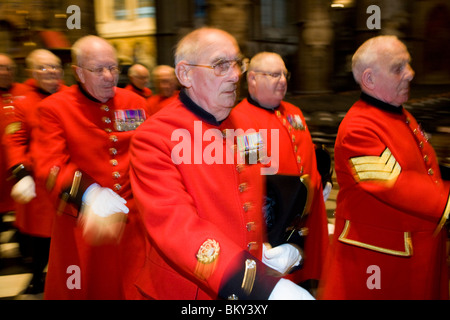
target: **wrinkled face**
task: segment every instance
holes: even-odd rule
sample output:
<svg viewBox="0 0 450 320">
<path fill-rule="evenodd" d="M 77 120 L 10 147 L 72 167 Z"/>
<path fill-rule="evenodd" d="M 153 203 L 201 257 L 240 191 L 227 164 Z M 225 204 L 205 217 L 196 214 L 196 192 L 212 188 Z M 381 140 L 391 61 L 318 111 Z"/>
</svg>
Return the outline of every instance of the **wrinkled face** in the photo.
<svg viewBox="0 0 450 320">
<path fill-rule="evenodd" d="M 10 59 L 10 58 L 6 56 L 0 55 L 0 88 L 9 88 L 13 81 L 14 74 L 14 70 L 13 63 Z"/>
<path fill-rule="evenodd" d="M 101 102 L 105 102 L 114 97 L 115 93 L 115 88 L 119 78 L 119 71 L 113 69 L 118 67 L 118 65 L 115 53 L 113 48 L 101 42 L 93 42 L 91 46 L 85 48 L 82 61 L 80 61 L 76 71 L 79 81 L 85 90 L 93 97 Z"/>
<path fill-rule="evenodd" d="M 378 63 L 378 67 L 374 74 L 375 81 L 373 90 L 376 94 L 378 99 L 390 104 L 397 106 L 399 106 L 409 99 L 409 91 L 410 83 L 414 76 L 414 72 L 410 65 L 410 61 L 411 59 L 406 47 L 399 41 L 396 41 L 389 50 L 384 51 Z"/>
<path fill-rule="evenodd" d="M 41 53 L 43 54 L 36 55 L 33 62 L 33 68 L 32 73 L 33 77 L 37 82 L 38 87 L 45 91 L 49 93 L 54 93 L 58 91 L 63 74 L 62 72 L 62 68 L 58 59 L 54 56 L 46 53 Z"/>
<path fill-rule="evenodd" d="M 288 73 L 284 62 L 279 56 L 266 56 L 263 62 L 252 71 L 249 74 L 249 82 L 253 82 L 248 86 L 253 86 L 251 93 L 252 97 L 260 104 L 264 107 L 269 108 L 273 108 L 277 107 L 285 96 L 287 89 L 287 79 L 286 77 Z"/>
<path fill-rule="evenodd" d="M 224 119 L 228 116 L 235 104 L 237 85 L 241 75 L 241 68 L 234 63 L 224 75 L 216 75 L 214 70 L 210 68 L 202 67 L 187 66 L 189 81 L 187 85 L 187 90 L 188 94 L 193 101 L 210 113 L 215 116 L 216 120 L 220 121 Z M 240 51 L 235 39 L 226 34 L 220 33 L 214 33 L 205 36 L 203 40 L 206 44 L 202 48 L 203 51 L 198 53 L 193 61 L 189 61 L 190 64 L 207 65 L 211 66 L 220 61 L 235 60 L 239 59 L 240 55 Z"/>
</svg>

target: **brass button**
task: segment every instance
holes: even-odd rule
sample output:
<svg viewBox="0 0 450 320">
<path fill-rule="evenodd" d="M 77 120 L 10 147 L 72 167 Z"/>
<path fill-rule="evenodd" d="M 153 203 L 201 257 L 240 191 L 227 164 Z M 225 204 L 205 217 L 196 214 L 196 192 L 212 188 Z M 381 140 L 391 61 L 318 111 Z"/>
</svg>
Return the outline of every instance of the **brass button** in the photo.
<svg viewBox="0 0 450 320">
<path fill-rule="evenodd" d="M 114 184 L 114 189 L 117 191 L 121 190 L 122 186 L 119 184 Z"/>
<path fill-rule="evenodd" d="M 117 153 L 117 149 L 115 148 L 110 148 L 109 151 L 111 155 L 116 155 Z"/>
<path fill-rule="evenodd" d="M 121 175 L 120 174 L 119 172 L 115 171 L 112 175 L 114 179 L 119 179 Z"/>
<path fill-rule="evenodd" d="M 301 157 L 299 156 L 297 156 L 297 163 L 301 163 Z"/>
<path fill-rule="evenodd" d="M 252 231 L 255 224 L 254 222 L 249 222 L 246 224 L 246 228 L 248 232 Z"/>
<path fill-rule="evenodd" d="M 247 183 L 241 183 L 239 186 L 239 190 L 241 193 L 245 191 L 247 188 Z"/>
<path fill-rule="evenodd" d="M 243 207 L 244 212 L 248 212 L 249 208 L 250 210 L 251 204 L 252 203 L 248 202 L 244 204 Z"/>
<path fill-rule="evenodd" d="M 102 121 L 107 124 L 111 123 L 111 119 L 108 117 L 102 117 Z"/>
<path fill-rule="evenodd" d="M 420 141 L 419 144 L 419 148 L 421 148 L 422 149 L 424 145 L 423 141 Z"/>
<path fill-rule="evenodd" d="M 429 158 L 428 155 L 424 155 L 424 157 L 423 158 L 425 162 L 428 162 Z"/>
<path fill-rule="evenodd" d="M 117 166 L 118 165 L 118 161 L 116 159 L 112 159 L 111 161 L 110 159 L 110 164 L 113 166 Z"/>
<path fill-rule="evenodd" d="M 257 242 L 249 242 L 247 246 L 248 250 L 251 251 L 249 250 L 254 250 L 258 248 Z"/>
<path fill-rule="evenodd" d="M 102 105 L 101 108 L 103 111 L 108 112 L 109 111 L 109 107 L 106 105 Z"/>
<path fill-rule="evenodd" d="M 428 174 L 430 175 L 434 175 L 434 172 L 432 168 L 431 168 L 429 169 L 428 170 Z"/>
<path fill-rule="evenodd" d="M 117 142 L 118 140 L 118 139 L 116 135 L 111 135 L 109 138 L 111 142 Z"/>
<path fill-rule="evenodd" d="M 242 164 L 238 164 L 236 167 L 237 172 L 240 173 L 243 171 L 244 167 L 244 165 Z"/>
<path fill-rule="evenodd" d="M 110 128 L 105 128 L 105 130 L 107 133 L 111 133 L 113 130 Z"/>
</svg>

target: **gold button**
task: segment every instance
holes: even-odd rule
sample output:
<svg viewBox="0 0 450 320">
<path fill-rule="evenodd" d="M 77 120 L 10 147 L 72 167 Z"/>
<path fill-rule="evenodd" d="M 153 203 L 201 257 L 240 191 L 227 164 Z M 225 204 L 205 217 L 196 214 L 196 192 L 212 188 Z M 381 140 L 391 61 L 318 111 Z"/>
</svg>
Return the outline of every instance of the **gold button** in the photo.
<svg viewBox="0 0 450 320">
<path fill-rule="evenodd" d="M 107 133 L 111 133 L 112 131 L 112 129 L 110 128 L 105 128 L 105 130 Z"/>
<path fill-rule="evenodd" d="M 298 151 L 298 147 L 296 144 L 294 147 L 294 152 L 297 152 Z"/>
<path fill-rule="evenodd" d="M 107 124 L 111 123 L 111 119 L 108 117 L 102 117 L 102 121 Z"/>
<path fill-rule="evenodd" d="M 244 204 L 243 207 L 244 212 L 248 212 L 249 208 L 250 210 L 251 204 L 252 203 L 248 202 Z"/>
<path fill-rule="evenodd" d="M 423 158 L 425 162 L 428 162 L 429 158 L 428 155 L 424 155 L 424 157 Z"/>
<path fill-rule="evenodd" d="M 119 179 L 121 175 L 120 174 L 119 172 L 115 171 L 112 175 L 114 179 Z"/>
<path fill-rule="evenodd" d="M 249 222 L 246 224 L 246 228 L 248 232 L 252 231 L 253 227 L 255 224 L 254 222 Z"/>
<path fill-rule="evenodd" d="M 251 251 L 249 250 L 254 250 L 258 248 L 257 242 L 249 242 L 247 246 L 248 250 Z"/>
<path fill-rule="evenodd" d="M 432 168 L 431 168 L 429 169 L 428 170 L 428 174 L 430 175 L 434 175 L 434 172 Z"/>
<path fill-rule="evenodd" d="M 239 186 L 239 190 L 241 193 L 245 191 L 247 188 L 247 183 L 241 183 Z"/>
<path fill-rule="evenodd" d="M 116 155 L 117 153 L 117 149 L 115 148 L 110 148 L 109 151 L 111 155 Z"/>
<path fill-rule="evenodd" d="M 422 149 L 424 145 L 423 141 L 420 141 L 419 144 L 419 148 L 421 148 Z"/>
<path fill-rule="evenodd" d="M 101 108 L 103 111 L 108 112 L 109 111 L 109 107 L 106 105 L 102 105 Z"/>
<path fill-rule="evenodd" d="M 109 138 L 111 142 L 117 142 L 118 140 L 118 139 L 116 135 L 111 135 Z"/>
<path fill-rule="evenodd" d="M 301 163 L 301 157 L 299 156 L 297 156 L 297 163 Z"/>
<path fill-rule="evenodd" d="M 410 119 L 408 116 L 406 119 L 406 124 L 409 124 L 410 123 Z"/>
<path fill-rule="evenodd" d="M 119 184 L 114 184 L 114 189 L 117 191 L 121 190 L 122 186 Z"/>
<path fill-rule="evenodd" d="M 243 171 L 244 167 L 244 165 L 242 164 L 238 164 L 236 167 L 237 172 L 240 173 Z"/>
<path fill-rule="evenodd" d="M 295 135 L 292 135 L 292 142 L 295 142 Z"/>
<path fill-rule="evenodd" d="M 111 161 L 110 159 L 110 164 L 113 166 L 117 166 L 118 165 L 118 161 L 116 159 L 112 159 Z"/>
</svg>

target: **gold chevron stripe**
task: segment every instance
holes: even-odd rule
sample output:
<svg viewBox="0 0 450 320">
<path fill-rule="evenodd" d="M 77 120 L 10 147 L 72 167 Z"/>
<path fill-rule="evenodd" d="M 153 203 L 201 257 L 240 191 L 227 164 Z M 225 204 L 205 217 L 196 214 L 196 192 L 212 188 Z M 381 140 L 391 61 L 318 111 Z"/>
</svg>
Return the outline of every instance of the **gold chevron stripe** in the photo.
<svg viewBox="0 0 450 320">
<path fill-rule="evenodd" d="M 366 156 L 358 157 L 350 159 L 350 163 L 354 169 L 357 180 L 362 181 L 386 181 L 395 182 L 399 175 L 401 171 L 401 167 L 389 149 L 390 148 L 386 148 L 380 156 Z"/>
</svg>

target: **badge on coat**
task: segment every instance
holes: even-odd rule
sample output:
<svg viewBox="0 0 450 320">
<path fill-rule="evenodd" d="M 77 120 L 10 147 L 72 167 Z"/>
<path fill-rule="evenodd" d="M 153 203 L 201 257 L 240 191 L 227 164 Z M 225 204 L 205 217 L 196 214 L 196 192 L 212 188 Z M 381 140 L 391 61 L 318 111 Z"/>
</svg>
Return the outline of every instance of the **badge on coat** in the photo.
<svg viewBox="0 0 450 320">
<path fill-rule="evenodd" d="M 294 129 L 299 130 L 305 130 L 305 128 L 302 120 L 300 116 L 301 115 L 296 114 L 294 115 L 287 115 L 287 119 L 290 124 Z"/>
<path fill-rule="evenodd" d="M 196 276 L 201 279 L 208 279 L 214 271 L 220 252 L 220 245 L 216 240 L 212 239 L 208 239 L 201 245 L 196 255 L 197 261 L 195 272 Z"/>
<path fill-rule="evenodd" d="M 146 120 L 146 115 L 144 109 L 121 109 L 123 110 L 118 110 L 114 112 L 115 118 L 114 122 L 114 126 L 117 131 L 131 131 L 136 129 L 141 124 Z"/>
<path fill-rule="evenodd" d="M 237 136 L 237 150 L 241 158 L 248 164 L 255 164 L 262 159 L 260 158 L 265 155 L 264 151 L 265 146 L 263 137 L 260 132 L 256 132 L 250 134 Z"/>
</svg>

